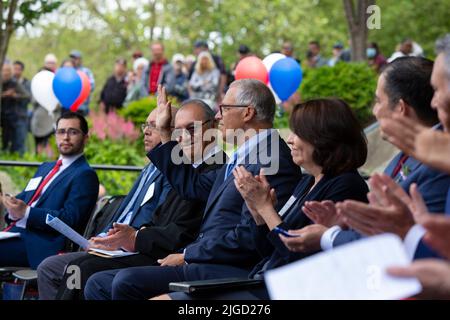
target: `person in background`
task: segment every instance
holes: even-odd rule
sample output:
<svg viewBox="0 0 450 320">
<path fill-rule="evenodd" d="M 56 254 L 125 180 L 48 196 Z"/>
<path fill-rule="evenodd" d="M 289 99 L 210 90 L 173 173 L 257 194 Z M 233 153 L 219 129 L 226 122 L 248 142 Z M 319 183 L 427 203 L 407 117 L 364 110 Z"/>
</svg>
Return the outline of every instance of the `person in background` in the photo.
<svg viewBox="0 0 450 320">
<path fill-rule="evenodd" d="M 82 57 L 81 52 L 80 52 L 76 50 L 72 50 L 69 56 L 73 64 L 74 68 L 83 72 L 88 76 L 91 87 L 91 93 L 94 91 L 95 87 L 95 80 L 92 71 L 88 68 L 82 65 Z M 90 94 L 85 101 L 85 102 L 79 106 L 78 111 L 79 112 L 86 116 L 90 113 L 89 112 Z"/>
<path fill-rule="evenodd" d="M 307 63 L 309 67 L 314 68 L 323 66 L 327 65 L 327 59 L 323 58 L 320 53 L 321 49 L 320 44 L 318 41 L 311 41 L 308 46 L 307 57 Z"/>
<path fill-rule="evenodd" d="M 378 73 L 380 73 L 382 68 L 387 64 L 387 60 L 386 59 L 381 53 L 377 43 L 373 42 L 371 42 L 368 47 L 366 51 L 367 56 L 369 65 L 370 66 Z"/>
<path fill-rule="evenodd" d="M 175 78 L 175 83 L 172 91 L 172 95 L 177 98 L 181 102 L 182 102 L 189 98 L 188 85 L 187 71 L 184 64 L 184 56 L 181 54 L 175 54 L 172 59 L 172 65 L 174 70 Z"/>
<path fill-rule="evenodd" d="M 191 98 L 200 99 L 206 103 L 214 110 L 215 108 L 220 78 L 220 71 L 218 70 L 210 53 L 206 51 L 199 53 L 199 55 L 195 66 L 195 70 L 189 82 L 189 95 Z"/>
<path fill-rule="evenodd" d="M 46 55 L 44 59 L 44 65 L 43 70 L 47 70 L 53 72 L 57 71 L 56 70 L 58 61 L 55 55 L 51 53 L 50 53 Z"/>
<path fill-rule="evenodd" d="M 28 121 L 27 104 L 30 99 L 30 93 L 18 82 L 13 77 L 13 70 L 10 62 L 4 62 L 2 69 L 2 85 L 3 89 L 1 97 L 1 117 L 2 139 L 2 151 L 17 152 L 22 155 L 25 151 L 25 142 L 26 138 Z"/>
<path fill-rule="evenodd" d="M 155 95 L 157 91 L 158 85 L 164 85 L 169 93 L 170 94 L 172 93 L 174 82 L 174 72 L 172 66 L 168 61 L 165 56 L 164 49 L 164 45 L 160 42 L 155 42 L 150 45 L 152 59 L 149 65 L 144 74 L 144 83 L 146 86 L 149 94 Z"/>
<path fill-rule="evenodd" d="M 114 68 L 114 74 L 108 78 L 101 92 L 100 97 L 100 109 L 106 113 L 113 112 L 117 110 L 122 108 L 125 99 L 127 94 L 127 84 L 126 80 L 127 70 L 127 63 L 125 59 L 121 58 L 116 60 Z"/>
<path fill-rule="evenodd" d="M 49 114 L 48 110 L 42 106 L 32 98 L 32 104 L 33 108 L 30 121 L 30 129 L 35 141 L 35 150 L 36 154 L 46 154 L 49 158 L 53 158 L 54 153 L 49 143 L 48 144 L 50 138 L 54 133 L 55 124 L 61 113 L 61 109 L 58 105 L 53 114 Z M 49 52 L 44 59 L 44 64 L 39 71 L 47 70 L 54 73 L 57 68 L 57 59 L 55 55 Z M 72 63 L 68 58 L 67 60 L 72 68 L 73 67 Z"/>
<path fill-rule="evenodd" d="M 26 113 L 26 126 L 22 125 L 16 130 L 20 131 L 19 137 L 24 137 L 24 142 L 26 139 L 28 131 L 28 127 L 30 116 L 28 109 L 28 105 L 30 104 L 31 100 L 31 81 L 24 77 L 23 74 L 25 67 L 24 62 L 17 60 L 13 64 L 13 77 L 16 82 L 21 85 L 26 92 L 29 98 L 20 99 L 19 101 L 21 113 Z"/>
<path fill-rule="evenodd" d="M 281 51 L 281 53 L 285 55 L 286 57 L 290 57 L 294 59 L 300 64 L 301 64 L 301 61 L 297 58 L 295 57 L 294 52 L 294 47 L 291 41 L 285 41 L 282 46 Z"/>
<path fill-rule="evenodd" d="M 124 107 L 128 106 L 131 102 L 136 101 L 148 96 L 148 92 L 146 84 L 144 79 L 145 75 L 144 73 L 148 66 L 148 60 L 144 59 L 134 60 L 133 67 L 133 71 L 128 72 L 128 79 L 127 94 L 124 103 Z"/>
<path fill-rule="evenodd" d="M 230 84 L 234 81 L 235 81 L 235 70 L 240 61 L 245 58 L 251 56 L 253 56 L 250 49 L 247 45 L 241 44 L 238 49 L 237 54 L 237 60 L 233 63 L 232 63 L 230 67 L 230 71 L 228 72 L 227 81 L 227 85 L 226 87 L 228 88 Z"/>
<path fill-rule="evenodd" d="M 216 66 L 220 73 L 220 79 L 218 88 L 218 92 L 216 96 L 216 102 L 221 102 L 223 98 L 225 92 L 227 81 L 227 72 L 222 58 L 218 55 L 211 53 L 207 42 L 203 40 L 199 40 L 194 43 L 194 54 L 197 58 L 197 63 L 200 53 L 205 52 L 205 51 L 210 53 L 213 59 Z M 193 74 L 195 70 L 195 65 L 194 63 L 189 71 L 189 80 L 191 79 Z"/>
<path fill-rule="evenodd" d="M 343 43 L 339 41 L 340 42 L 336 42 L 333 46 L 333 51 L 332 49 L 333 56 L 332 58 L 328 60 L 328 66 L 332 67 L 336 65 L 339 61 L 343 61 L 348 62 L 344 60 L 346 58 L 342 56 L 343 51 L 344 53 L 344 48 Z"/>
</svg>

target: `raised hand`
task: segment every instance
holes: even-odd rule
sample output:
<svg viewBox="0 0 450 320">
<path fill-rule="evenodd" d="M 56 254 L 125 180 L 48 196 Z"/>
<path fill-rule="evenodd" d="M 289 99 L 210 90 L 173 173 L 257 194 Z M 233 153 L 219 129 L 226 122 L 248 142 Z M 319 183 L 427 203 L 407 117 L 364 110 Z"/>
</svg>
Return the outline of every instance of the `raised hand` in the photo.
<svg viewBox="0 0 450 320">
<path fill-rule="evenodd" d="M 157 106 L 156 127 L 161 135 L 161 139 L 163 143 L 170 141 L 172 116 L 171 109 L 171 102 L 167 98 L 167 94 L 165 89 L 162 85 L 158 85 L 157 94 Z"/>
</svg>

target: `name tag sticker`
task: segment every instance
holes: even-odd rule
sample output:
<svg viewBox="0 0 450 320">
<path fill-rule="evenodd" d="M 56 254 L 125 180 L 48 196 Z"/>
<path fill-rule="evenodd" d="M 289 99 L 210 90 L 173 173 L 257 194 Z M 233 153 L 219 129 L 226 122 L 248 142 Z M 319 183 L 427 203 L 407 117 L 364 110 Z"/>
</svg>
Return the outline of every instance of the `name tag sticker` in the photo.
<svg viewBox="0 0 450 320">
<path fill-rule="evenodd" d="M 279 214 L 281 217 L 284 216 L 284 215 L 292 205 L 297 199 L 296 197 L 292 196 L 291 196 L 280 211 Z"/>
<path fill-rule="evenodd" d="M 154 182 L 153 182 L 148 189 L 142 202 L 140 206 L 143 206 L 146 202 L 152 198 L 154 194 L 155 184 Z"/>
<path fill-rule="evenodd" d="M 42 177 L 38 177 L 31 179 L 25 189 L 25 192 L 32 191 L 36 190 L 40 183 L 43 177 L 41 176 Z"/>
</svg>

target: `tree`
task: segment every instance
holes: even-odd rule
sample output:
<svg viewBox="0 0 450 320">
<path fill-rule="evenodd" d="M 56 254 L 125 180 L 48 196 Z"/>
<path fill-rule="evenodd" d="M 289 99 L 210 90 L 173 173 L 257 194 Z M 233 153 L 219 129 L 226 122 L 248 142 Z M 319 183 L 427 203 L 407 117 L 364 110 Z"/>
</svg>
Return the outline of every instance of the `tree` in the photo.
<svg viewBox="0 0 450 320">
<path fill-rule="evenodd" d="M 343 0 L 345 14 L 347 19 L 347 22 L 352 44 L 351 48 L 352 60 L 357 61 L 364 61 L 366 58 L 366 45 L 367 41 L 368 29 L 366 23 L 368 16 L 367 12 L 367 8 L 376 2 L 373 0 L 357 0 L 356 12 L 355 9 L 355 5 L 353 0 Z"/>
<path fill-rule="evenodd" d="M 61 1 L 34 0 L 22 1 L 16 0 L 0 0 L 0 60 L 1 66 L 3 66 L 12 34 L 17 28 L 32 24 L 36 21 L 43 15 L 52 11 L 59 7 Z M 2 92 L 2 75 L 0 72 L 0 96 Z M 0 100 L 0 113 L 1 111 L 1 98 Z"/>
</svg>

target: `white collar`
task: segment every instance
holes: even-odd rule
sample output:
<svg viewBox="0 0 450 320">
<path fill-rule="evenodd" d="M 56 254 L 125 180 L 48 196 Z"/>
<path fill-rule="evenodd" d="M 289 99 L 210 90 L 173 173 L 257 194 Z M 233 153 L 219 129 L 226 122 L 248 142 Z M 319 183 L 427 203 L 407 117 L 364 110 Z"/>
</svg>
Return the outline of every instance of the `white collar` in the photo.
<svg viewBox="0 0 450 320">
<path fill-rule="evenodd" d="M 212 157 L 214 155 L 221 151 L 220 147 L 216 144 L 214 144 L 214 147 L 209 147 L 210 145 L 205 148 L 206 149 L 204 150 L 209 149 L 203 157 L 202 160 L 198 160 L 191 165 L 195 168 L 197 168 L 208 159 Z"/>
</svg>

